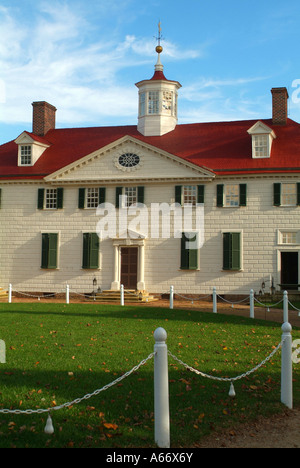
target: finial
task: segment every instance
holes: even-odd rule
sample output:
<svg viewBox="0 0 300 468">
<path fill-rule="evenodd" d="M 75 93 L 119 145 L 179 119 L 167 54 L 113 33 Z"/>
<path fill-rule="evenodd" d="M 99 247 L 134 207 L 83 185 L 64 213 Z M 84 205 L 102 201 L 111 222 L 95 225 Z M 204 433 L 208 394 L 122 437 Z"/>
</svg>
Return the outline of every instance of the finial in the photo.
<svg viewBox="0 0 300 468">
<path fill-rule="evenodd" d="M 158 44 L 156 48 L 156 52 L 159 54 L 162 53 L 163 49 L 163 47 L 161 45 L 162 36 L 161 32 L 162 32 L 161 26 L 161 22 L 159 20 L 158 27 L 158 37 L 156 38 L 158 42 Z"/>
</svg>

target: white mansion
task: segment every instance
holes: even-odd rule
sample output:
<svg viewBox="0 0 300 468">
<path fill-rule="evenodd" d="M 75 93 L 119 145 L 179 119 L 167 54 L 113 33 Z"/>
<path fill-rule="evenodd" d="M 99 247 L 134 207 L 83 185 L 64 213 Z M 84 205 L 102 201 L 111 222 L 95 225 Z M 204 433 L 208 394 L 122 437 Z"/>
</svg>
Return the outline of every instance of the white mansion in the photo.
<svg viewBox="0 0 300 468">
<path fill-rule="evenodd" d="M 258 293 L 264 283 L 266 292 L 272 288 L 298 289 L 300 265 L 300 125 L 287 117 L 287 88 L 272 88 L 273 116 L 268 120 L 185 124 L 177 125 L 177 100 L 180 83 L 166 79 L 160 59 L 161 50 L 157 49 L 158 59 L 153 78 L 137 83 L 139 104 L 138 126 L 55 129 L 55 107 L 45 102 L 33 102 L 33 132 L 25 131 L 14 140 L 0 146 L 1 225 L 0 230 L 0 286 L 7 289 L 9 282 L 18 291 L 61 292 L 67 283 L 76 292 L 92 291 L 94 278 L 103 290 L 119 290 L 122 283 L 126 289 L 163 293 L 173 285 L 177 292 L 191 294 L 210 294 L 215 285 L 219 294 L 249 294 L 250 288 Z M 113 207 L 116 224 L 125 228 L 112 230 L 111 235 L 101 235 L 98 228 L 101 217 L 97 206 Z M 181 208 L 191 214 L 192 223 L 176 223 Z M 148 212 L 148 229 L 139 217 L 139 206 Z M 196 223 L 197 208 L 201 207 L 201 226 Z M 162 227 L 169 222 L 169 234 L 163 236 Z M 160 209 L 154 226 L 153 206 Z M 127 216 L 127 224 L 121 223 L 120 214 Z M 193 236 L 202 242 L 192 242 Z"/>
</svg>

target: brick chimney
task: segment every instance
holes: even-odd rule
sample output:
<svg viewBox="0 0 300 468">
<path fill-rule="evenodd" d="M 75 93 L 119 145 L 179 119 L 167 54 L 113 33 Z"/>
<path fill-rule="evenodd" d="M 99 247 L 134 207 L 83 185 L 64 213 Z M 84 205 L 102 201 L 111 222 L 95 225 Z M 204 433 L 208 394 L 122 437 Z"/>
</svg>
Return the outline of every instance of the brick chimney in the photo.
<svg viewBox="0 0 300 468">
<path fill-rule="evenodd" d="M 41 101 L 32 103 L 33 109 L 33 128 L 32 132 L 36 135 L 40 136 L 44 136 L 48 131 L 55 128 L 55 118 L 56 108 L 50 104 L 44 101 Z"/>
<path fill-rule="evenodd" d="M 286 125 L 288 116 L 288 99 L 289 97 L 287 89 L 284 87 L 280 88 L 274 88 L 271 90 L 272 96 L 272 100 L 273 108 L 272 112 L 273 124 L 278 125 Z"/>
</svg>

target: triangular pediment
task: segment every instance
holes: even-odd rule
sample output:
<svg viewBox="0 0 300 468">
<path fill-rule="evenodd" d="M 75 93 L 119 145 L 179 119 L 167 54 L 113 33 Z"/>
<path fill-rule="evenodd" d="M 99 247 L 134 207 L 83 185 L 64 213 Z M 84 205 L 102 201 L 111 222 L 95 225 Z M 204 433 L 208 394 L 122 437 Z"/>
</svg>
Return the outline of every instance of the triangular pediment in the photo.
<svg viewBox="0 0 300 468">
<path fill-rule="evenodd" d="M 268 126 L 261 121 L 257 121 L 248 131 L 248 133 L 251 135 L 268 134 L 272 135 L 273 138 L 277 137 L 276 136 L 273 130 Z"/>
<path fill-rule="evenodd" d="M 205 168 L 197 166 L 165 151 L 129 136 L 125 136 L 111 144 L 89 154 L 84 157 L 46 177 L 45 180 L 54 183 L 101 183 L 103 184 L 136 181 L 169 181 L 173 180 L 180 181 L 192 181 L 211 180 L 215 177 L 214 173 Z"/>
</svg>

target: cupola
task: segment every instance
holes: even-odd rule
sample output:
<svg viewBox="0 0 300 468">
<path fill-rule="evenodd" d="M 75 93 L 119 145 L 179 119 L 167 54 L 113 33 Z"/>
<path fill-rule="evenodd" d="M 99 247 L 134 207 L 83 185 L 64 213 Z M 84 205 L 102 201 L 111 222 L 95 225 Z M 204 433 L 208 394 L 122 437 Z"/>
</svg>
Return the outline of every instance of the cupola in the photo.
<svg viewBox="0 0 300 468">
<path fill-rule="evenodd" d="M 164 50 L 160 44 L 161 36 L 161 31 L 159 27 L 159 43 L 156 49 L 158 56 L 153 77 L 149 80 L 141 81 L 135 84 L 139 90 L 139 102 L 138 131 L 145 136 L 161 136 L 174 130 L 178 121 L 178 91 L 181 87 L 180 83 L 176 81 L 171 81 L 166 78 L 164 74 L 164 68 L 161 62 L 161 54 Z"/>
</svg>

